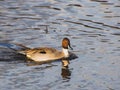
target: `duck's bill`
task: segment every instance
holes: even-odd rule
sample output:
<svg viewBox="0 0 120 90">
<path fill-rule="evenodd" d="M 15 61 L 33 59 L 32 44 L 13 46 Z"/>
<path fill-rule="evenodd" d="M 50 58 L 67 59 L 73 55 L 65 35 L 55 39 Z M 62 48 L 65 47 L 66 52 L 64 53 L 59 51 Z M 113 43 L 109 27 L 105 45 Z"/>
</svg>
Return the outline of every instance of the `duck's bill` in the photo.
<svg viewBox="0 0 120 90">
<path fill-rule="evenodd" d="M 74 49 L 69 45 L 69 47 L 72 51 Z"/>
</svg>

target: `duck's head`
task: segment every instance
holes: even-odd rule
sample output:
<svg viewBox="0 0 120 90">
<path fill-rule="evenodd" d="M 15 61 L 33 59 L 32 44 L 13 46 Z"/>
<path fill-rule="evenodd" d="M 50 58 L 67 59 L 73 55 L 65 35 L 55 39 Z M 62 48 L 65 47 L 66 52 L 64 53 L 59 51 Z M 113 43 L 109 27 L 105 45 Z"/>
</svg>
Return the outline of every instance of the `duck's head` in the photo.
<svg viewBox="0 0 120 90">
<path fill-rule="evenodd" d="M 70 44 L 70 40 L 68 38 L 64 38 L 62 41 L 63 52 L 65 57 L 69 57 L 68 47 L 69 49 L 69 46 L 72 50 L 73 49 Z"/>
<path fill-rule="evenodd" d="M 68 49 L 70 47 L 73 51 L 73 49 L 70 44 L 70 40 L 68 38 L 64 38 L 62 41 L 62 46 L 64 49 Z"/>
</svg>

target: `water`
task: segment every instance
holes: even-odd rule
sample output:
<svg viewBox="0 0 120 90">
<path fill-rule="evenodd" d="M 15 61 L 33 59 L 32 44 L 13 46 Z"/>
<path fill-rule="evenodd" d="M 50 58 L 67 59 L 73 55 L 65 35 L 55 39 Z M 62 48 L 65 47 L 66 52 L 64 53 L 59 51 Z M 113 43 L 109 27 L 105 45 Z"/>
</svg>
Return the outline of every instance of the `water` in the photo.
<svg viewBox="0 0 120 90">
<path fill-rule="evenodd" d="M 32 48 L 34 47 L 47 46 L 56 48 L 61 50 L 61 40 L 65 37 L 70 38 L 72 45 L 74 49 L 73 51 L 79 58 L 70 61 L 69 68 L 67 69 L 62 69 L 62 65 L 60 61 L 43 64 L 42 65 L 36 64 L 30 64 L 25 61 L 23 57 L 18 55 L 13 51 L 9 49 L 0 47 L 0 86 L 1 90 L 34 90 L 93 90 L 120 90 L 120 11 L 120 0 L 0 0 L 0 42 L 15 43 L 19 43 Z"/>
</svg>

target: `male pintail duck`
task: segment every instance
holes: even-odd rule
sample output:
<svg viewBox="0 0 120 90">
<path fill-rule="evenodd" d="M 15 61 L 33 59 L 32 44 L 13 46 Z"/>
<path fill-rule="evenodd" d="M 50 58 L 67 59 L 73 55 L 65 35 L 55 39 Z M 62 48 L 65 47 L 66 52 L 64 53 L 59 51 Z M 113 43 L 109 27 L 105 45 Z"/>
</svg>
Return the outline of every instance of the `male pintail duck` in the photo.
<svg viewBox="0 0 120 90">
<path fill-rule="evenodd" d="M 53 48 L 45 47 L 36 48 L 30 49 L 29 48 L 25 50 L 20 51 L 18 52 L 27 55 L 25 56 L 32 60 L 35 61 L 40 62 L 45 61 L 58 60 L 59 59 L 70 58 L 68 59 L 73 58 L 73 59 L 78 57 L 74 54 L 68 51 L 68 47 L 70 47 L 72 49 L 71 45 L 70 44 L 70 40 L 68 38 L 64 38 L 62 41 L 62 51 L 59 51 Z"/>
</svg>

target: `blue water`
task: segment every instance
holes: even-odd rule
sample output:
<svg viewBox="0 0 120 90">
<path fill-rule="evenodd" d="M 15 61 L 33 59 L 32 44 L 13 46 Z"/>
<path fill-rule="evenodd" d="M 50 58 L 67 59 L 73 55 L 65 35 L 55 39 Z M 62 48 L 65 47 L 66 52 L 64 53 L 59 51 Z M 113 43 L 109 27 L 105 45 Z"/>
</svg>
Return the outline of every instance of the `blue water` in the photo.
<svg viewBox="0 0 120 90">
<path fill-rule="evenodd" d="M 64 70 L 62 67 L 61 61 L 56 62 L 52 62 L 40 65 L 36 63 L 30 63 L 26 62 L 22 56 L 20 56 L 14 51 L 8 48 L 0 47 L 0 90 L 34 90 L 93 90 L 120 90 L 120 11 L 120 0 L 0 0 L 0 43 L 19 43 L 26 46 L 31 48 L 44 46 L 53 47 L 60 50 L 61 48 L 61 40 L 65 37 L 69 37 L 73 48 L 72 52 L 76 54 L 78 58 L 70 61 L 69 68 Z"/>
</svg>

